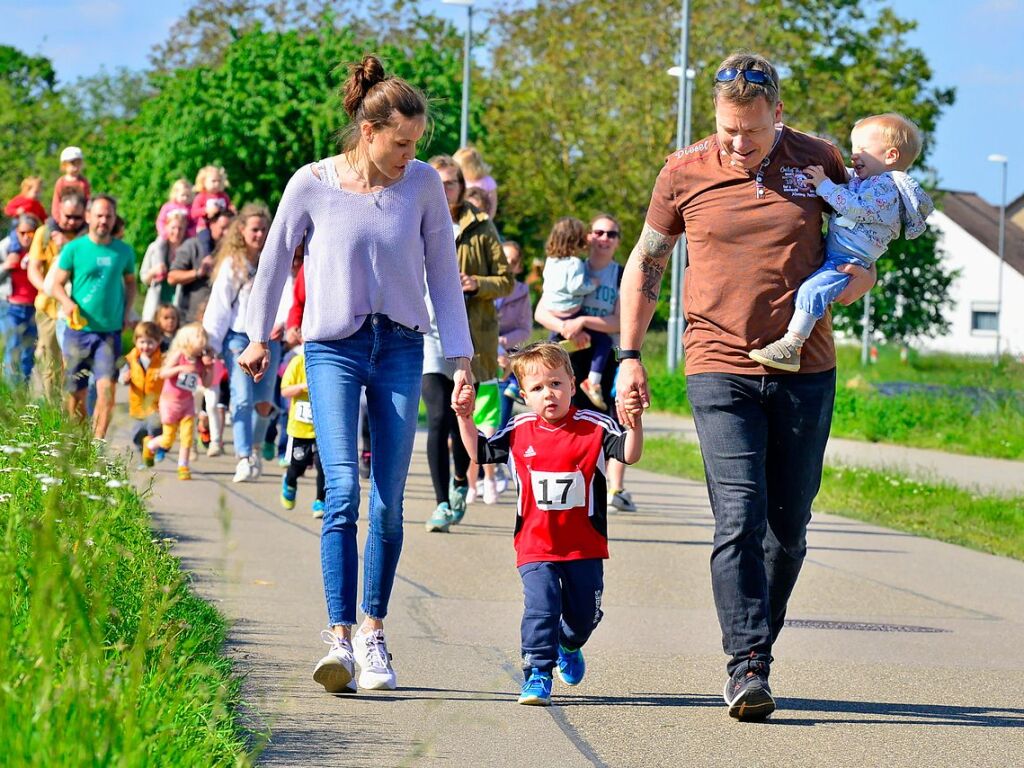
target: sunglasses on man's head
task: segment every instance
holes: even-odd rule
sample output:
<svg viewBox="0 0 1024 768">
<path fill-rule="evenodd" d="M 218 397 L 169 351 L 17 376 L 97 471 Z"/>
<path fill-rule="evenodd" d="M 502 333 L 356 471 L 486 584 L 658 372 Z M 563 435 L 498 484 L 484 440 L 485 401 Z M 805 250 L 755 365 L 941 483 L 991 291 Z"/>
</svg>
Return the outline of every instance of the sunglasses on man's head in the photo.
<svg viewBox="0 0 1024 768">
<path fill-rule="evenodd" d="M 616 239 L 620 237 L 620 232 L 617 230 L 607 230 L 595 229 L 590 233 L 599 238 L 605 236 L 611 239 Z"/>
<path fill-rule="evenodd" d="M 772 77 L 766 72 L 754 69 L 723 68 L 717 72 L 715 78 L 716 82 L 731 82 L 742 75 L 746 82 L 753 84 L 766 85 L 777 85 Z"/>
</svg>

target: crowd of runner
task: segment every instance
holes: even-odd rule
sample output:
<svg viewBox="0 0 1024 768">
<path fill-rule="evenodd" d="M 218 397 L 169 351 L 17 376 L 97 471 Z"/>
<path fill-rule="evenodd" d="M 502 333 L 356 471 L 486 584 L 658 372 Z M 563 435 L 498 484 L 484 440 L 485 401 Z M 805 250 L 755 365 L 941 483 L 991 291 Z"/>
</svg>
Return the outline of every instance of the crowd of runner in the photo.
<svg viewBox="0 0 1024 768">
<path fill-rule="evenodd" d="M 302 361 L 302 322 L 305 299 L 304 246 L 297 247 L 271 338 L 271 373 L 257 384 L 234 362 L 247 343 L 244 326 L 249 292 L 272 219 L 269 210 L 256 202 L 235 207 L 223 167 L 202 166 L 194 180 L 173 179 L 153 226 L 154 236 L 136 270 L 135 252 L 123 239 L 124 225 L 113 197 L 95 193 L 84 173 L 84 150 L 71 146 L 60 153 L 60 175 L 49 194 L 41 177 L 26 178 L 5 208 L 11 227 L 0 242 L 0 311 L 5 377 L 63 396 L 76 416 L 91 419 L 94 436 L 105 439 L 116 397 L 115 381 L 126 387 L 133 443 L 145 467 L 163 461 L 177 441 L 178 478 L 187 480 L 200 453 L 216 457 L 225 451 L 225 429 L 230 425 L 237 462 L 234 482 L 259 479 L 267 461 L 282 467 L 281 504 L 294 509 L 298 478 L 313 467 L 318 475 L 312 513 L 323 516 L 324 491 Z M 543 296 L 536 320 L 574 351 L 574 364 L 586 377 L 577 400 L 580 405 L 610 413 L 601 375 L 614 376 L 615 364 L 608 353 L 617 324 L 620 226 L 612 214 L 596 213 L 589 226 L 574 218 L 558 220 L 527 277 L 521 244 L 502 237 L 498 225 L 498 185 L 478 150 L 468 147 L 429 160 L 445 184 L 474 351 L 472 368 L 477 387 L 476 424 L 488 435 L 504 426 L 523 402 L 508 356 L 534 335 L 534 297 Z M 451 365 L 443 356 L 435 321 L 427 335 L 422 391 L 428 422 L 427 456 L 437 500 L 427 530 L 444 531 L 458 523 L 474 500 L 493 505 L 510 485 L 506 468 L 469 464 L 449 402 L 453 385 Z M 624 466 L 613 461 L 608 499 L 615 509 L 636 510 L 623 484 Z M 364 397 L 360 413 L 360 474 L 369 477 L 372 450 Z"/>
</svg>

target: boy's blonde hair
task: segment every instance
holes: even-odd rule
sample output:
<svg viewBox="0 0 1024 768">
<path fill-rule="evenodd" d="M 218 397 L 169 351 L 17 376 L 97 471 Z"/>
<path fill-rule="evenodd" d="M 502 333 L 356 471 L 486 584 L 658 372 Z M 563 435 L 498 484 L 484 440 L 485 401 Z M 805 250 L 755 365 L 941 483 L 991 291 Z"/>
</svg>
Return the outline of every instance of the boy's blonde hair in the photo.
<svg viewBox="0 0 1024 768">
<path fill-rule="evenodd" d="M 908 118 L 898 113 L 893 112 L 869 116 L 856 122 L 853 128 L 873 126 L 877 127 L 886 146 L 896 148 L 899 153 L 899 158 L 895 166 L 896 170 L 904 171 L 913 165 L 922 150 L 922 140 L 920 130 L 916 124 Z"/>
<path fill-rule="evenodd" d="M 556 222 L 549 235 L 545 244 L 545 252 L 548 257 L 557 258 L 564 258 L 578 255 L 581 251 L 587 247 L 587 229 L 583 222 L 573 217 L 564 217 Z"/>
<path fill-rule="evenodd" d="M 201 323 L 193 322 L 182 326 L 176 333 L 166 354 L 165 365 L 169 367 L 177 364 L 175 359 L 178 354 L 186 354 L 186 350 L 205 350 L 209 345 L 209 338 Z"/>
<path fill-rule="evenodd" d="M 530 344 L 510 356 L 510 364 L 513 372 L 520 384 L 524 381 L 524 377 L 534 369 L 539 368 L 550 370 L 563 366 L 569 376 L 573 377 L 572 363 L 568 354 L 564 348 L 558 344 L 548 341 L 542 341 Z"/>
<path fill-rule="evenodd" d="M 455 152 L 454 159 L 460 166 L 467 180 L 472 181 L 476 181 L 489 175 L 491 172 L 489 165 L 484 161 L 479 151 L 474 146 L 466 146 Z"/>
<path fill-rule="evenodd" d="M 219 175 L 223 182 L 223 190 L 229 188 L 229 183 L 226 171 L 223 167 L 209 165 L 201 168 L 197 175 L 194 187 L 194 192 L 198 194 L 205 191 L 205 185 L 207 178 L 212 175 L 216 176 Z"/>
<path fill-rule="evenodd" d="M 161 341 L 162 334 L 156 324 L 150 321 L 141 321 L 134 326 L 133 333 L 133 341 L 141 337 L 150 339 L 157 342 Z"/>
<path fill-rule="evenodd" d="M 22 180 L 20 187 L 20 194 L 25 195 L 34 187 L 42 188 L 42 178 L 37 176 L 30 176 Z"/>
</svg>

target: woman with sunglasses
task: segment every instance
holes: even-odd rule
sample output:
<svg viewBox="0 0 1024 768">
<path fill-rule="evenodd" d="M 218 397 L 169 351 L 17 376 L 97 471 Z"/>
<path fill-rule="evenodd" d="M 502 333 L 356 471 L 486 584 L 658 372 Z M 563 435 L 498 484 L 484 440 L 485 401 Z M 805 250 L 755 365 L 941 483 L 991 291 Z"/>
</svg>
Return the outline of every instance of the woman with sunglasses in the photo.
<svg viewBox="0 0 1024 768">
<path fill-rule="evenodd" d="M 588 377 L 594 352 L 590 346 L 590 332 L 598 332 L 613 335 L 613 345 L 617 343 L 619 328 L 619 299 L 623 268 L 614 258 L 621 241 L 621 226 L 614 216 L 601 212 L 591 219 L 587 240 L 586 277 L 597 281 L 597 288 L 584 297 L 580 316 L 565 320 L 559 318 L 540 302 L 535 310 L 535 319 L 542 326 L 573 342 L 580 349 L 570 355 L 576 380 L 583 381 Z M 625 464 L 610 459 L 608 469 L 608 505 L 623 512 L 634 512 L 637 508 L 629 493 L 624 487 Z M 580 408 L 604 411 L 613 419 L 618 418 L 610 397 L 604 409 L 597 408 L 586 394 L 578 386 L 573 404 Z M 610 383 L 608 391 L 612 390 L 619 366 L 615 355 L 610 355 L 600 380 Z"/>
</svg>

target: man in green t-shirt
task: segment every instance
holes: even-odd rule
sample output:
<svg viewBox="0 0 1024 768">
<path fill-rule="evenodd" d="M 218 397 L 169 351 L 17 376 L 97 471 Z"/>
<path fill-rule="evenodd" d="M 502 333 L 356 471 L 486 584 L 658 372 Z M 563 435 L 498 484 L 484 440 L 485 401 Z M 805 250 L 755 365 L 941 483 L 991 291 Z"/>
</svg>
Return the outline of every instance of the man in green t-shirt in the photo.
<svg viewBox="0 0 1024 768">
<path fill-rule="evenodd" d="M 111 196 L 97 195 L 90 202 L 86 217 L 89 228 L 88 236 L 69 242 L 61 251 L 54 277 L 53 296 L 62 306 L 68 320 L 63 349 L 69 412 L 84 420 L 86 416 L 86 398 L 90 374 L 96 380 L 97 398 L 93 418 L 94 437 L 104 438 L 109 425 L 114 403 L 114 387 L 117 376 L 117 360 L 121 352 L 121 331 L 127 321 L 135 296 L 135 254 L 128 245 L 111 237 L 117 219 L 116 202 Z M 64 285 L 69 278 L 72 282 L 71 295 L 66 292 Z"/>
</svg>

